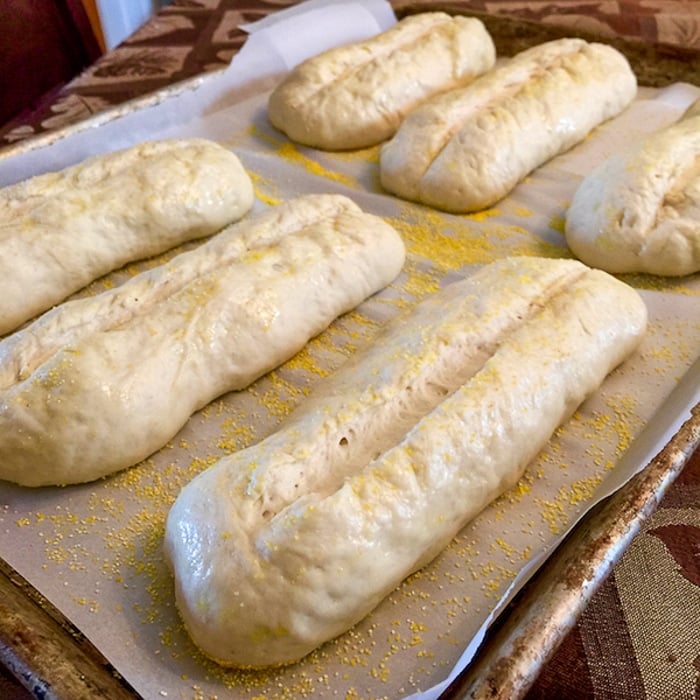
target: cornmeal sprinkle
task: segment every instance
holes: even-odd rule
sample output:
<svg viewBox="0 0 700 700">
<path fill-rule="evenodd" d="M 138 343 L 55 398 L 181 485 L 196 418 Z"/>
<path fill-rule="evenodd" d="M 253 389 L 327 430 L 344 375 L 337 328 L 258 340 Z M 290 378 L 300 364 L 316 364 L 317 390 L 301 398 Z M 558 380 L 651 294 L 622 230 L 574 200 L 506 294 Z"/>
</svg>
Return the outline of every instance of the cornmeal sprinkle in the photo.
<svg viewBox="0 0 700 700">
<path fill-rule="evenodd" d="M 556 215 L 551 218 L 548 223 L 549 228 L 562 234 L 564 234 L 565 230 L 565 217 L 560 215 Z"/>
<path fill-rule="evenodd" d="M 637 289 L 663 292 L 686 295 L 687 296 L 696 296 L 700 295 L 700 288 L 694 290 L 686 285 L 686 280 L 690 280 L 693 276 L 685 278 L 664 277 L 647 274 L 637 274 L 630 273 L 617 275 L 620 280 Z"/>
<path fill-rule="evenodd" d="M 383 292 L 337 320 L 288 361 L 246 390 L 220 398 L 192 417 L 182 433 L 157 454 L 136 467 L 89 486 L 66 490 L 64 504 L 12 519 L 8 525 L 35 534 L 48 574 L 65 583 L 74 606 L 110 627 L 114 619 L 175 669 L 181 685 L 174 697 L 213 700 L 217 697 L 202 687 L 205 682 L 249 700 L 287 700 L 314 696 L 370 700 L 409 694 L 442 677 L 461 654 L 465 629 L 488 610 L 515 576 L 520 565 L 538 553 L 538 539 L 544 542 L 566 529 L 634 439 L 644 421 L 637 398 L 616 392 L 602 396 L 599 404 L 579 411 L 552 439 L 516 483 L 479 516 L 481 528 L 491 535 L 476 540 L 472 523 L 466 526 L 435 561 L 410 576 L 393 591 L 379 608 L 346 633 L 315 650 L 303 662 L 287 668 L 259 671 L 226 669 L 207 658 L 193 646 L 176 612 L 172 579 L 165 564 L 162 550 L 167 512 L 182 487 L 223 456 L 240 450 L 269 434 L 321 381 L 365 343 L 370 343 L 385 321 L 438 289 L 446 280 L 469 273 L 471 268 L 511 254 L 570 258 L 566 246 L 547 243 L 523 224 L 533 225 L 534 213 L 524 208 L 493 208 L 465 216 L 446 215 L 419 205 L 393 200 L 389 220 L 406 242 L 408 257 L 402 275 Z M 249 134 L 263 141 L 278 158 L 332 184 L 357 189 L 359 180 L 341 171 L 356 165 L 378 190 L 379 147 L 331 155 L 298 148 L 277 135 L 254 128 Z M 681 366 L 694 351 L 668 329 L 651 327 L 645 358 L 664 377 L 670 367 Z M 86 293 L 95 293 L 203 242 L 199 241 L 127 268 L 92 284 Z M 681 281 L 632 274 L 621 278 L 641 289 L 697 295 Z M 259 203 L 272 206 L 284 200 L 280 183 L 249 170 Z M 93 589 L 98 582 L 99 589 L 125 592 L 107 607 Z M 571 440 L 584 445 L 576 462 L 565 460 Z M 561 479 L 566 485 L 550 489 L 550 498 L 537 498 L 538 488 Z M 555 215 L 548 223 L 549 228 L 563 234 L 564 218 Z M 505 217 L 519 216 L 523 225 L 503 224 Z M 224 530 L 216 534 L 224 542 L 232 536 Z M 74 506 L 70 498 L 90 494 Z"/>
</svg>

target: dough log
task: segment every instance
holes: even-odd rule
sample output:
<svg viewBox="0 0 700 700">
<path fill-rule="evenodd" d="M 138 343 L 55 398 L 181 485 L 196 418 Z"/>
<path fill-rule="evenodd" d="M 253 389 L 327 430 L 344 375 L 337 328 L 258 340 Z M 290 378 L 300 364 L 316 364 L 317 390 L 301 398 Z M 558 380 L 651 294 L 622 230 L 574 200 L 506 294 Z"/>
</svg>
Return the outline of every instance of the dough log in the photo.
<svg viewBox="0 0 700 700">
<path fill-rule="evenodd" d="M 504 65 L 488 72 L 466 87 L 445 93 L 429 100 L 408 115 L 393 138 L 383 146 L 380 159 L 380 176 L 383 187 L 393 194 L 450 212 L 461 213 L 476 211 L 492 205 L 506 195 L 531 171 L 579 142 L 597 125 L 621 112 L 636 95 L 636 79 L 625 57 L 611 46 L 574 39 L 561 39 L 536 46 L 517 55 Z"/>
<path fill-rule="evenodd" d="M 464 85 L 495 65 L 495 50 L 493 41 L 480 20 L 474 18 L 454 17 L 437 11 L 407 17 L 388 30 L 366 41 L 331 49 L 300 64 L 282 81 L 269 97 L 268 112 L 271 123 L 295 142 L 327 150 L 357 149 L 374 145 L 392 136 L 407 113 L 427 98 L 446 90 Z"/>
<path fill-rule="evenodd" d="M 188 240 L 209 235 L 243 216 L 253 204 L 252 183 L 237 157 L 227 149 L 213 142 L 201 139 L 148 142 L 120 151 L 92 158 L 61 171 L 40 175 L 0 190 L 0 334 L 6 333 L 66 298 L 92 281 L 128 262 L 157 254 Z"/>
<path fill-rule="evenodd" d="M 392 281 L 402 268 L 405 250 L 399 234 L 381 218 L 366 214 L 347 198 L 333 195 L 302 197 L 227 228 L 205 244 L 98 296 L 66 302 L 0 343 L 0 478 L 29 486 L 85 482 L 133 465 L 163 446 L 182 426 L 192 413 L 225 392 L 241 389 L 290 357 L 335 319 Z"/>
<path fill-rule="evenodd" d="M 174 572 L 177 606 L 194 641 L 205 653 L 224 665 L 258 667 L 292 663 L 361 620 L 409 574 L 433 559 L 469 520 L 514 482 L 558 427 L 638 345 L 646 324 L 646 308 L 636 291 L 601 271 L 591 270 L 576 261 L 515 258 L 494 263 L 419 305 L 412 315 L 398 319 L 366 350 L 353 356 L 293 413 L 280 430 L 259 443 L 219 461 L 184 487 L 171 510 L 166 523 L 165 552 Z"/>
<path fill-rule="evenodd" d="M 700 99 L 676 123 L 655 132 L 627 149 L 614 154 L 587 175 L 577 189 L 567 212 L 565 231 L 567 243 L 575 255 L 586 264 L 614 273 L 642 272 L 666 276 L 680 276 L 700 271 Z"/>
</svg>

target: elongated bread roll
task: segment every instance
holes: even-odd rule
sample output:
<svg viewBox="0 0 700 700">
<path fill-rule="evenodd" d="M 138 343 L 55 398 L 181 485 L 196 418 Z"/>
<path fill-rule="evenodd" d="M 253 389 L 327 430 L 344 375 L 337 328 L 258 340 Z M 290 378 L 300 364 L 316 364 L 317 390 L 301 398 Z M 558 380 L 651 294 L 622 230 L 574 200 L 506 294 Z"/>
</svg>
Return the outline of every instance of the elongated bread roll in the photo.
<svg viewBox="0 0 700 700">
<path fill-rule="evenodd" d="M 700 100 L 698 100 L 679 121 L 614 154 L 587 175 L 578 188 L 567 212 L 565 232 L 568 245 L 577 257 L 588 264 L 613 273 L 643 272 L 668 276 L 685 275 L 700 271 Z"/>
<path fill-rule="evenodd" d="M 397 232 L 380 218 L 364 213 L 346 197 L 320 194 L 293 200 L 257 217 L 233 225 L 202 246 L 98 296 L 66 302 L 0 343 L 0 478 L 30 486 L 86 482 L 134 464 L 164 445 L 196 410 L 227 391 L 240 389 L 293 355 L 337 317 L 389 283 L 401 271 L 405 246 Z"/>
<path fill-rule="evenodd" d="M 398 318 L 366 351 L 356 354 L 293 414 L 280 430 L 256 445 L 225 458 L 191 481 L 181 492 L 168 515 L 165 537 L 166 554 L 174 572 L 177 604 L 194 642 L 208 655 L 224 665 L 259 667 L 293 662 L 362 619 L 408 575 L 435 557 L 467 522 L 516 480 L 554 431 L 637 345 L 646 325 L 646 309 L 636 291 L 602 272 L 591 270 L 574 260 L 513 259 L 496 262 L 421 304 L 411 316 Z"/>
<path fill-rule="evenodd" d="M 517 55 L 504 65 L 489 72 L 465 88 L 454 90 L 427 101 L 407 117 L 392 140 L 383 146 L 380 161 L 380 176 L 383 187 L 401 197 L 455 213 L 476 211 L 492 205 L 506 195 L 530 172 L 548 160 L 578 143 L 597 125 L 621 112 L 636 95 L 636 79 L 625 57 L 611 46 L 574 39 L 561 39 L 536 46 Z"/>
<path fill-rule="evenodd" d="M 13 330 L 22 323 L 58 303 L 93 280 L 131 261 L 157 254 L 187 240 L 209 235 L 244 215 L 254 203 L 252 183 L 237 157 L 227 149 L 211 141 L 194 139 L 143 143 L 127 149 L 92 158 L 63 170 L 37 176 L 0 190 L 0 334 Z"/>
<path fill-rule="evenodd" d="M 365 41 L 329 50 L 300 64 L 278 85 L 269 98 L 268 112 L 271 123 L 299 143 L 327 150 L 355 149 L 374 145 L 392 136 L 407 113 L 427 98 L 440 92 L 467 84 L 495 64 L 495 49 L 491 38 L 480 20 L 474 18 L 454 17 L 435 11 L 407 17 L 387 31 Z"/>
</svg>

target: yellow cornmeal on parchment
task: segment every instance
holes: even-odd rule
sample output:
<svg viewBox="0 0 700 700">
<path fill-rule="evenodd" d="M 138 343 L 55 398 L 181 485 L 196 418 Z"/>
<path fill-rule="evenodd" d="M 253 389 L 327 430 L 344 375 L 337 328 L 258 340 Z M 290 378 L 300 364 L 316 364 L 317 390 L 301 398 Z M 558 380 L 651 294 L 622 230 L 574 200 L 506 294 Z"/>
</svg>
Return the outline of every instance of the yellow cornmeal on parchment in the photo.
<svg viewBox="0 0 700 700">
<path fill-rule="evenodd" d="M 468 274 L 471 268 L 511 254 L 569 258 L 568 248 L 538 238 L 536 217 L 525 207 L 509 208 L 508 202 L 469 216 L 444 215 L 432 209 L 394 199 L 360 200 L 364 183 L 371 182 L 373 195 L 378 195 L 378 148 L 336 155 L 291 147 L 278 138 L 266 143 L 272 155 L 332 190 L 348 190 L 363 203 L 373 201 L 406 242 L 408 257 L 402 274 L 387 290 L 339 319 L 289 361 L 245 390 L 221 397 L 194 416 L 175 439 L 143 464 L 108 479 L 62 492 L 61 507 L 45 502 L 40 510 L 14 518 L 8 527 L 31 535 L 35 547 L 44 553 L 43 566 L 55 580 L 66 582 L 74 609 L 94 618 L 96 627 L 111 629 L 114 620 L 125 619 L 130 635 L 122 642 L 155 657 L 181 681 L 176 692 L 169 688 L 168 697 L 200 699 L 228 696 L 262 700 L 311 697 L 363 698 L 402 697 L 443 678 L 464 647 L 464 629 L 478 616 L 485 615 L 512 580 L 520 566 L 550 540 L 551 531 L 561 529 L 605 476 L 642 425 L 637 397 L 618 391 L 609 392 L 596 404 L 578 412 L 554 437 L 517 483 L 459 535 L 435 562 L 408 578 L 367 619 L 291 668 L 262 672 L 226 671 L 197 652 L 182 626 L 173 602 L 173 583 L 161 553 L 165 517 L 180 488 L 222 456 L 243 448 L 271 433 L 309 392 L 401 309 L 411 306 L 453 277 Z M 650 329 L 651 344 L 642 351 L 650 372 L 664 377 L 694 351 L 668 324 Z M 286 199 L 286 182 L 263 169 L 251 172 L 259 205 L 272 207 Z M 684 280 L 671 283 L 644 277 L 630 278 L 632 286 L 684 294 Z M 582 444 L 582 457 L 576 464 L 568 462 L 568 443 Z M 63 498 L 88 492 L 87 505 L 66 505 Z M 156 258 L 122 270 L 124 278 L 156 263 Z M 121 278 L 117 274 L 98 282 L 94 291 Z M 542 484 L 554 485 L 546 499 L 537 495 Z M 110 589 L 109 605 L 95 592 Z M 549 228 L 559 233 L 560 220 L 550 219 Z"/>
<path fill-rule="evenodd" d="M 386 687 L 386 697 L 402 696 L 427 685 L 449 669 L 450 660 L 460 650 L 462 624 L 476 614 L 483 614 L 512 581 L 520 564 L 531 556 L 533 527 L 527 545 L 498 527 L 490 540 L 477 543 L 469 527 L 458 536 L 436 562 L 408 578 L 379 609 L 348 633 L 327 644 L 291 668 L 261 672 L 225 670 L 202 656 L 192 645 L 178 618 L 172 599 L 172 582 L 160 552 L 166 515 L 180 488 L 224 453 L 262 437 L 305 395 L 306 389 L 298 374 L 315 381 L 322 379 L 325 369 L 319 358 L 329 352 L 338 363 L 358 345 L 371 339 L 378 326 L 358 310 L 339 320 L 288 363 L 256 383 L 250 391 L 219 399 L 200 413 L 178 438 L 143 465 L 91 486 L 91 521 L 67 511 L 52 521 L 44 515 L 28 526 L 45 531 L 48 520 L 54 532 L 47 544 L 47 566 L 61 576 L 66 567 L 80 572 L 95 569 L 94 547 L 82 546 L 81 538 L 88 530 L 102 540 L 104 552 L 97 560 L 104 578 L 127 591 L 145 591 L 146 600 L 131 604 L 129 595 L 112 614 L 128 616 L 137 623 L 138 634 L 148 638 L 164 664 L 172 664 L 182 678 L 181 697 L 210 697 L 199 684 L 211 681 L 243 698 L 268 698 L 327 697 L 340 687 L 340 697 L 382 697 L 375 687 Z M 99 619 L 107 615 L 98 598 L 77 591 L 73 603 Z M 529 524 L 509 515 L 509 499 L 505 495 L 497 507 L 504 511 L 501 522 L 513 519 L 513 529 L 521 534 Z M 571 497 L 581 492 L 580 486 L 557 501 L 556 522 L 572 508 Z M 543 457 L 520 482 L 546 479 Z M 248 420 L 261 428 L 235 432 L 235 425 Z M 206 423 L 215 427 L 209 440 L 200 434 Z M 527 489 L 516 487 L 515 492 L 527 495 Z M 408 659 L 412 671 L 403 674 Z M 226 435 L 236 444 L 223 444 Z M 62 549 L 65 557 L 54 556 Z"/>
</svg>

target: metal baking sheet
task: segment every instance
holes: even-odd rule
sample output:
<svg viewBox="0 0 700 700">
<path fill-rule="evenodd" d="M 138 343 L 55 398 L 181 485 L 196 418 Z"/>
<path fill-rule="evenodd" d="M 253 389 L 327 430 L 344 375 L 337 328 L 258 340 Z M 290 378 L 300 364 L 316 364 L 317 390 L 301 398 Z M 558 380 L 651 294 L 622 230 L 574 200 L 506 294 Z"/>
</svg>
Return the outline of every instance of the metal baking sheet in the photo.
<svg viewBox="0 0 700 700">
<path fill-rule="evenodd" d="M 144 465 L 97 484 L 62 490 L 45 489 L 30 496 L 11 486 L 0 488 L 0 546 L 8 590 L 18 590 L 29 605 L 20 619 L 0 606 L 4 654 L 19 674 L 49 685 L 64 682 L 116 683 L 120 692 L 148 697 L 252 697 L 264 691 L 269 697 L 357 692 L 359 697 L 405 695 L 434 688 L 460 656 L 462 628 L 473 624 L 473 601 L 466 601 L 465 580 L 477 581 L 484 608 L 506 593 L 513 574 L 512 560 L 526 551 L 513 547 L 512 532 L 483 541 L 487 553 L 477 551 L 477 530 L 467 529 L 439 562 L 401 587 L 375 616 L 307 662 L 280 675 L 253 676 L 222 672 L 196 655 L 178 625 L 158 547 L 164 512 L 180 485 L 215 457 L 260 437 L 328 371 L 373 334 L 383 320 L 447 280 L 500 255 L 516 252 L 562 255 L 560 174 L 576 178 L 591 156 L 573 154 L 538 173 L 506 201 L 481 215 L 457 219 L 388 198 L 376 189 L 376 150 L 335 157 L 289 146 L 264 124 L 264 96 L 254 95 L 207 121 L 208 135 L 223 140 L 240 153 L 255 181 L 260 206 L 306 191 L 340 190 L 396 222 L 410 243 L 409 267 L 391 291 L 333 325 L 302 355 L 240 395 L 225 397 L 192 419 L 180 435 Z M 545 471 L 577 454 L 576 462 L 606 475 L 608 461 L 617 467 L 626 458 L 633 472 L 651 460 L 647 478 L 625 484 L 607 507 L 585 519 L 579 579 L 555 564 L 544 566 L 540 579 L 557 588 L 565 579 L 570 599 L 584 600 L 625 546 L 627 538 L 697 443 L 697 416 L 686 415 L 699 398 L 687 389 L 699 386 L 697 362 L 700 331 L 693 311 L 699 289 L 697 277 L 676 284 L 635 277 L 655 313 L 643 364 L 617 374 L 602 394 L 584 408 L 572 426 L 558 435 L 518 488 L 478 519 L 491 530 L 503 522 L 508 500 L 522 501 Z M 509 615 L 499 634 L 511 634 L 511 646 L 487 639 L 481 653 L 445 692 L 453 696 L 476 696 L 495 686 L 511 689 L 505 698 L 522 693 L 544 658 L 528 654 L 522 640 L 545 634 L 550 649 L 574 620 L 566 606 L 550 610 L 551 627 L 544 625 L 545 596 L 537 593 L 517 602 L 520 615 Z M 584 511 L 597 483 L 573 476 L 564 498 L 538 503 L 537 524 L 526 526 L 540 551 L 526 553 L 536 571 L 570 523 Z M 43 639 L 69 637 L 74 649 L 40 669 L 20 640 L 30 640 L 48 611 Z M 613 128 L 591 140 L 593 149 L 607 149 L 617 133 Z M 120 115 L 104 115 L 88 128 L 98 133 L 104 124 L 120 120 Z M 640 507 L 635 513 L 618 506 L 634 492 Z M 594 546 L 601 528 L 612 547 Z M 166 102 L 181 95 L 182 86 L 156 100 Z M 38 149 L 41 154 L 69 134 L 62 134 Z M 557 555 L 573 552 L 570 539 Z M 244 419 L 252 405 L 255 421 Z M 119 272 L 105 282 L 119 282 Z"/>
</svg>

